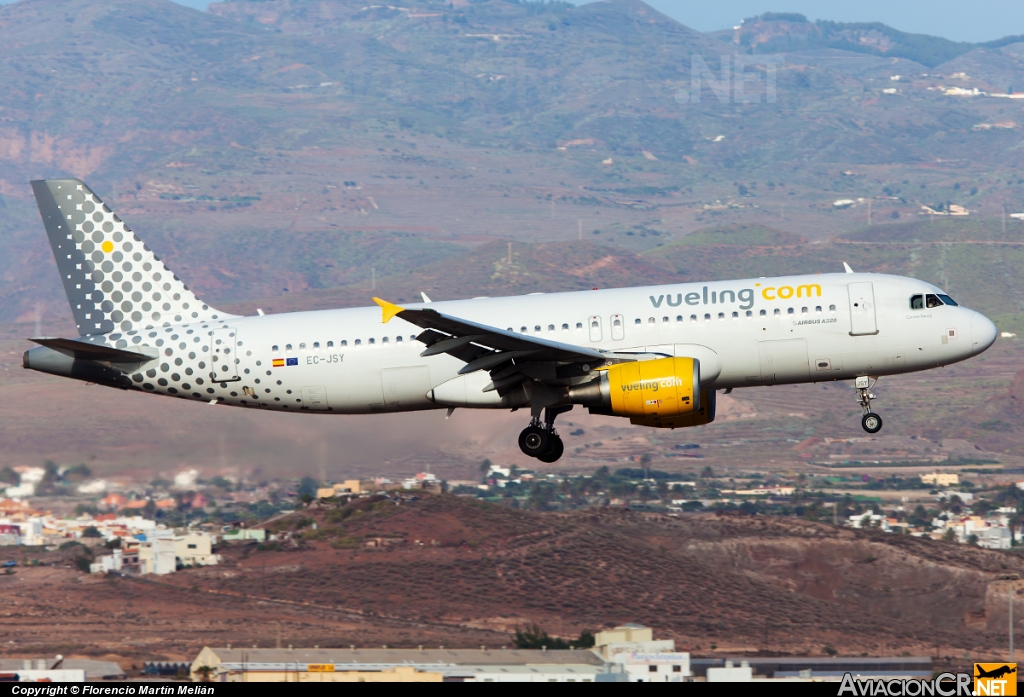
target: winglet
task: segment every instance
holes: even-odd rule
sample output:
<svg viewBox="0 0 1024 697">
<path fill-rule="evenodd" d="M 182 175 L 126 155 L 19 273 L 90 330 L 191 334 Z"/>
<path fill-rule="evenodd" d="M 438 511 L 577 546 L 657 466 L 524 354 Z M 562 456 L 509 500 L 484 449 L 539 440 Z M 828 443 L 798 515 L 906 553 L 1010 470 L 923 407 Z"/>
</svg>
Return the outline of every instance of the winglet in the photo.
<svg viewBox="0 0 1024 697">
<path fill-rule="evenodd" d="M 387 323 L 396 315 L 405 310 L 405 308 L 399 306 L 379 298 L 373 296 L 372 300 L 382 308 L 382 323 Z"/>
<path fill-rule="evenodd" d="M 851 268 L 847 262 L 843 262 L 844 270 L 845 268 L 845 273 L 850 274 L 854 273 L 853 269 Z"/>
</svg>

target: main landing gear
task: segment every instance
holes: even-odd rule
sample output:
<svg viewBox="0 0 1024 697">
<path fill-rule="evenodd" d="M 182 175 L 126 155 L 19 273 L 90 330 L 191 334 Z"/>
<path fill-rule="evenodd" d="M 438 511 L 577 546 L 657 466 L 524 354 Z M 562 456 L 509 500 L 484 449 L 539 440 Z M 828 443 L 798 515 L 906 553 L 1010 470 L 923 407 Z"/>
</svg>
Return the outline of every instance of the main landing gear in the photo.
<svg viewBox="0 0 1024 697">
<path fill-rule="evenodd" d="M 858 401 L 864 412 L 862 419 L 862 426 L 865 431 L 872 434 L 879 432 L 883 424 L 882 418 L 871 410 L 871 401 L 877 398 L 870 390 L 878 380 L 874 377 L 865 376 L 856 378 L 855 386 L 858 393 Z"/>
<path fill-rule="evenodd" d="M 557 415 L 571 409 L 573 405 L 565 405 L 558 407 L 545 407 L 543 422 L 535 417 L 527 428 L 522 431 L 519 437 L 519 445 L 523 453 L 546 463 L 553 463 L 561 457 L 564 451 L 564 445 L 561 438 L 554 429 L 554 421 Z"/>
</svg>

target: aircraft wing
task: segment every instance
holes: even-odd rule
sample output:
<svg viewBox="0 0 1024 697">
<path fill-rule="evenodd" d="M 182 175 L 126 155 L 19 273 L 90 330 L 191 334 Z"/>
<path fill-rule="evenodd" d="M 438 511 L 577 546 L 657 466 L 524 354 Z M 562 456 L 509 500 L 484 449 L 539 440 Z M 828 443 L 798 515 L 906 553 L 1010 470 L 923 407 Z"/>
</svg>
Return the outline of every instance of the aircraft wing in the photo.
<svg viewBox="0 0 1024 697">
<path fill-rule="evenodd" d="M 428 347 L 420 354 L 424 357 L 446 353 L 466 363 L 459 371 L 459 375 L 487 369 L 491 374 L 492 380 L 486 391 L 497 390 L 502 393 L 529 378 L 548 384 L 565 384 L 574 377 L 584 377 L 593 369 L 604 364 L 638 360 L 639 354 L 618 354 L 517 333 L 447 315 L 430 308 L 406 309 L 375 297 L 375 302 L 382 307 L 384 323 L 396 316 L 425 330 L 416 338 Z"/>
</svg>

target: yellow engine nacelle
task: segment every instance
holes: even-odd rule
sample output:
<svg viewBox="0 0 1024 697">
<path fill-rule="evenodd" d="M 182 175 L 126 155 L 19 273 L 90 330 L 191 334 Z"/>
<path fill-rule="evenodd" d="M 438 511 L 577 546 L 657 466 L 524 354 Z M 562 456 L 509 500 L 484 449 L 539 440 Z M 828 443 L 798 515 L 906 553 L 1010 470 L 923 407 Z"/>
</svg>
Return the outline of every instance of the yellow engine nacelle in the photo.
<svg viewBox="0 0 1024 697">
<path fill-rule="evenodd" d="M 700 368 L 698 360 L 686 356 L 625 363 L 613 365 L 602 371 L 601 377 L 596 380 L 570 388 L 569 395 L 572 402 L 587 405 L 592 413 L 629 417 L 633 424 L 670 428 L 700 425 L 714 420 L 715 391 L 700 388 Z"/>
</svg>

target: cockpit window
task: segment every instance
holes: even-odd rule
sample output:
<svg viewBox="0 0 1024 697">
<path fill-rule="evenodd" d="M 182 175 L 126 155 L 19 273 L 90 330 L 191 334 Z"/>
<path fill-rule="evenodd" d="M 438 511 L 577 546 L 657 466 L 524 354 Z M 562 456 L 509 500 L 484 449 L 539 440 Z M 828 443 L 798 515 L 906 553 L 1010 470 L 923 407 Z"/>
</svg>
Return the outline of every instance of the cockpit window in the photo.
<svg viewBox="0 0 1024 697">
<path fill-rule="evenodd" d="M 941 301 L 946 305 L 955 306 L 959 306 L 950 296 L 942 294 L 937 295 Z"/>
<path fill-rule="evenodd" d="M 926 308 L 933 308 L 942 306 L 942 302 L 936 295 L 932 294 L 926 294 Z"/>
<path fill-rule="evenodd" d="M 913 310 L 918 310 L 923 309 L 924 305 L 924 296 L 919 294 L 920 295 L 913 295 L 910 300 L 910 308 Z"/>
</svg>

